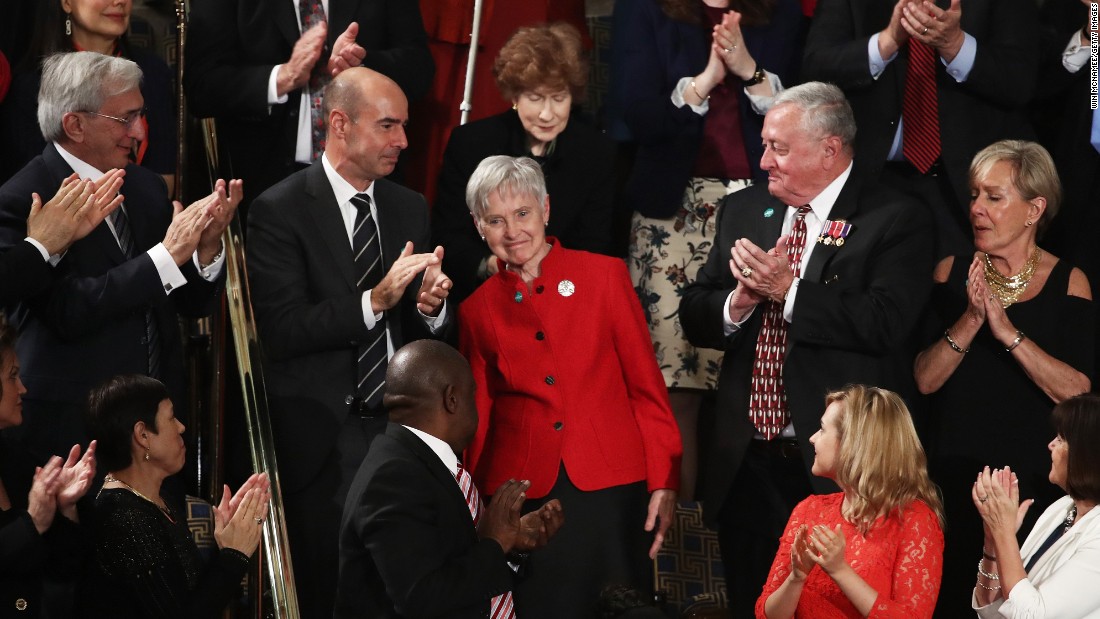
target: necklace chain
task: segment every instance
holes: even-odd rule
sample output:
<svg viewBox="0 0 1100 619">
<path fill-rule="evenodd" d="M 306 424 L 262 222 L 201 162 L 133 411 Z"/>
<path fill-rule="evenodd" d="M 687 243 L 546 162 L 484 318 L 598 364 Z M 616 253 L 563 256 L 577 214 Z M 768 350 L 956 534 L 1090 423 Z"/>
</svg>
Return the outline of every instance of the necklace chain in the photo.
<svg viewBox="0 0 1100 619">
<path fill-rule="evenodd" d="M 104 479 L 104 483 L 114 482 L 119 484 L 137 496 L 154 505 L 174 524 L 175 520 L 172 516 L 170 511 L 166 504 L 162 504 L 153 500 L 130 485 L 126 482 L 108 473 Z"/>
<path fill-rule="evenodd" d="M 1011 276 L 1006 276 L 999 272 L 993 264 L 989 254 L 984 254 L 985 262 L 984 277 L 992 293 L 1005 309 L 1017 302 L 1024 292 L 1036 272 L 1042 256 L 1042 251 L 1036 247 L 1018 274 Z"/>
</svg>

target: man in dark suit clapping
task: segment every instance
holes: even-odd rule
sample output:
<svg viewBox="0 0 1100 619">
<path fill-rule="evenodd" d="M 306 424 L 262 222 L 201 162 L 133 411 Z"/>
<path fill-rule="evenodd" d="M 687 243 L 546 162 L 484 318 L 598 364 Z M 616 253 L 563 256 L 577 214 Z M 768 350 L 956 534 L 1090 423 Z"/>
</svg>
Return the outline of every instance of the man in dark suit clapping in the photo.
<svg viewBox="0 0 1100 619">
<path fill-rule="evenodd" d="M 360 67 L 345 70 L 326 87 L 324 101 L 328 140 L 321 159 L 270 188 L 253 201 L 247 248 L 252 297 L 260 336 L 266 357 L 266 379 L 298 591 L 304 616 L 330 617 L 337 570 L 337 542 L 340 514 L 352 479 L 372 438 L 386 426 L 382 398 L 387 359 L 406 342 L 439 334 L 450 319 L 445 300 L 452 283 L 440 269 L 444 250 L 427 251 L 430 233 L 427 204 L 422 196 L 382 178 L 392 172 L 406 143 L 407 100 L 397 83 L 375 71 Z"/>
</svg>

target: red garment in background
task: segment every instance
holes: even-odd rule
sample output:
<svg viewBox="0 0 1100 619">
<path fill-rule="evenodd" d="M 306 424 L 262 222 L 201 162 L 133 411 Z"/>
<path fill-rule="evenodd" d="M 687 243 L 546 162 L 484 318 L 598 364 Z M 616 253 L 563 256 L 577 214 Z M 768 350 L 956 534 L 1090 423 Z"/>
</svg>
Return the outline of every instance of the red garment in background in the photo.
<svg viewBox="0 0 1100 619">
<path fill-rule="evenodd" d="M 11 72 L 9 64 L 3 52 L 0 50 L 0 101 L 3 101 L 7 93 L 11 80 Z"/>
<path fill-rule="evenodd" d="M 411 105 L 408 132 L 409 147 L 403 155 L 406 164 L 404 181 L 407 186 L 424 194 L 430 204 L 434 204 L 435 188 L 443 153 L 452 128 L 459 123 L 474 10 L 474 0 L 420 0 L 420 6 L 436 70 L 432 88 L 422 100 Z M 590 47 L 585 19 L 584 0 L 527 0 L 523 2 L 510 2 L 502 0 L 483 0 L 479 49 L 477 56 L 469 121 L 480 119 L 505 111 L 511 105 L 498 91 L 492 73 L 492 66 L 500 49 L 518 27 L 556 21 L 566 21 L 577 27 L 585 39 L 586 47 Z"/>
</svg>

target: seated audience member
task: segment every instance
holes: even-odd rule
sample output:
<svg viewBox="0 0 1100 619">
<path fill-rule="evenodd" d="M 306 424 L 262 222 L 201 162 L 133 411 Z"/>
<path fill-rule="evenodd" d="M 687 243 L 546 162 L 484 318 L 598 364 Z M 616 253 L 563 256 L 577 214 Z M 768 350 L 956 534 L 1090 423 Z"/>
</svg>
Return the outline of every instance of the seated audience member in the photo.
<svg viewBox="0 0 1100 619">
<path fill-rule="evenodd" d="M 1012 463 L 1023 495 L 1036 499 L 1038 513 L 1059 497 L 1046 482 L 1047 454 L 1041 439 L 1049 430 L 1050 411 L 1057 402 L 1090 389 L 1094 352 L 1092 294 L 1085 274 L 1037 245 L 1037 238 L 1056 213 L 1062 195 L 1057 172 L 1046 150 L 1031 141 L 1000 141 L 976 154 L 970 169 L 973 198 L 970 211 L 976 253 L 943 259 L 933 271 L 934 289 L 925 341 L 931 344 L 916 358 L 915 375 L 920 392 L 929 393 L 930 472 L 943 492 L 946 520 L 945 578 L 939 608 L 947 614 L 962 606 L 970 595 L 970 565 L 981 546 L 981 523 L 964 499 L 964 491 L 973 484 L 972 472 L 986 464 L 999 467 Z M 974 440 L 994 430 L 997 440 Z"/>
<path fill-rule="evenodd" d="M 9 309 L 22 332 L 18 347 L 30 395 L 25 402 L 25 423 L 19 429 L 19 441 L 39 457 L 68 449 L 74 442 L 86 443 L 84 404 L 88 391 L 116 374 L 145 373 L 164 382 L 177 402 L 186 401 L 183 347 L 177 319 L 208 316 L 221 286 L 224 257 L 221 235 L 233 217 L 242 194 L 241 181 L 215 181 L 215 192 L 174 213 L 161 178 L 143 167 L 129 164 L 129 149 L 146 135 L 139 118 L 145 103 L 140 91 L 141 69 L 131 61 L 88 51 L 51 55 L 44 63 L 39 99 L 39 124 L 50 145 L 0 188 L 0 253 L 25 243 L 32 194 L 52 196 L 70 175 L 111 186 L 123 197 L 123 204 L 84 238 L 72 244 L 53 269 L 53 278 L 44 291 Z M 112 168 L 125 169 L 124 181 L 111 180 Z"/>
<path fill-rule="evenodd" d="M 471 177 L 466 192 L 468 206 L 496 261 L 498 271 L 461 305 L 460 349 L 470 362 L 477 385 L 479 427 L 466 453 L 466 463 L 481 488 L 495 488 L 509 479 L 530 479 L 529 499 L 560 500 L 571 521 L 552 546 L 530 559 L 532 573 L 517 586 L 517 610 L 524 619 L 593 618 L 600 589 L 612 582 L 651 592 L 653 559 L 671 525 L 678 487 L 681 442 L 638 301 L 622 260 L 570 249 L 545 232 L 551 207 L 541 169 L 532 159 L 495 156 L 483 160 Z"/>
<path fill-rule="evenodd" d="M 40 0 L 38 10 L 38 19 L 28 55 L 24 59 L 12 58 L 15 68 L 9 99 L 0 110 L 0 128 L 7 141 L 0 157 L 0 182 L 8 178 L 41 153 L 46 144 L 36 122 L 42 62 L 48 56 L 58 52 L 90 51 L 133 60 L 141 69 L 143 75 L 140 89 L 145 102 L 142 113 L 136 122 L 141 124 L 145 135 L 131 147 L 130 161 L 161 175 L 165 179 L 171 196 L 176 168 L 176 120 L 173 71 L 159 57 L 149 51 L 136 48 L 128 44 L 126 34 L 129 28 L 132 3 L 128 0 L 109 2 L 101 0 Z"/>
<path fill-rule="evenodd" d="M 41 468 L 36 468 L 33 462 L 14 445 L 7 445 L 0 438 L 0 608 L 6 609 L 0 615 L 33 618 L 50 615 L 42 610 L 67 606 L 72 600 L 43 599 L 43 580 L 66 581 L 78 576 L 83 541 L 76 525 L 79 519 L 76 503 L 89 489 L 95 470 L 95 443 L 91 443 L 82 457 L 79 445 L 73 446 L 66 461 L 55 455 Z M 15 330 L 0 320 L 0 429 L 19 425 L 22 421 L 21 398 L 26 391 L 19 377 L 19 363 L 14 349 Z"/>
<path fill-rule="evenodd" d="M 1048 445 L 1051 462 L 1048 480 L 1067 494 L 1043 512 L 1021 547 L 1018 543 L 1017 532 L 1032 501 L 1020 502 L 1021 491 L 1016 475 L 1007 467 L 991 471 L 988 466 L 981 471 L 972 487 L 971 498 L 984 523 L 985 538 L 972 600 L 972 607 L 981 619 L 1050 619 L 1058 617 L 1092 619 L 1100 616 L 1100 516 L 1095 508 L 1100 498 L 1100 396 L 1091 393 L 1072 397 L 1058 404 L 1051 414 L 1056 435 Z"/>
<path fill-rule="evenodd" d="M 340 569 L 335 618 L 448 617 L 515 618 L 510 591 L 517 576 L 508 562 L 523 562 L 515 553 L 525 553 L 545 545 L 565 520 L 559 503 L 555 500 L 520 518 L 520 511 L 531 482 L 510 480 L 498 487 L 489 505 L 481 505 L 477 489 L 457 459 L 475 435 L 479 423 L 474 395 L 476 387 L 467 362 L 452 348 L 437 341 L 422 340 L 406 345 L 395 354 L 387 367 L 385 401 L 391 423 L 372 443 L 352 485 L 344 511 L 340 545 Z"/>
<path fill-rule="evenodd" d="M 584 93 L 588 72 L 579 33 L 572 25 L 558 23 L 518 29 L 501 50 L 493 67 L 497 85 L 503 96 L 513 102 L 513 110 L 454 128 L 444 153 L 432 223 L 434 240 L 447 249 L 446 270 L 454 283 L 450 298 L 458 302 L 470 295 L 484 280 L 496 273 L 497 265 L 466 205 L 465 192 L 469 177 L 484 158 L 493 155 L 528 156 L 538 162 L 546 178 L 547 189 L 554 202 L 554 216 L 547 225 L 547 232 L 574 249 L 603 253 L 610 250 L 613 197 L 613 144 L 573 113 Z"/>
<path fill-rule="evenodd" d="M 0 255 L 0 304 L 5 306 L 19 302 L 46 289 L 52 281 L 52 259 L 63 255 L 72 243 L 86 236 L 122 203 L 122 198 L 118 193 L 123 174 L 120 170 L 112 170 L 97 183 L 81 179 L 74 173 L 64 180 L 53 199 L 43 205 L 40 195 L 31 192 L 31 208 L 26 224 L 27 236 L 24 243 L 17 243 Z"/>
<path fill-rule="evenodd" d="M 214 509 L 214 536 L 219 552 L 209 564 L 204 565 L 188 527 L 185 514 L 174 512 L 160 492 L 163 480 L 183 469 L 186 452 L 182 436 L 185 426 L 177 419 L 165 385 L 155 379 L 138 375 L 124 375 L 113 378 L 88 394 L 89 421 L 100 448 L 100 462 L 108 472 L 96 500 L 94 531 L 96 555 L 80 598 L 83 616 L 110 618 L 164 617 L 193 619 L 219 617 L 235 593 L 261 538 L 270 496 L 266 474 L 253 474 L 234 495 L 226 485 L 220 502 Z"/>
<path fill-rule="evenodd" d="M 820 430 L 810 438 L 815 452 L 812 474 L 834 480 L 843 492 L 810 496 L 793 510 L 765 587 L 756 605 L 757 618 L 780 619 L 795 617 L 932 617 L 940 584 L 943 544 L 943 517 L 937 490 L 928 478 L 925 455 L 906 405 L 896 393 L 877 388 L 853 385 L 827 395 Z"/>
</svg>

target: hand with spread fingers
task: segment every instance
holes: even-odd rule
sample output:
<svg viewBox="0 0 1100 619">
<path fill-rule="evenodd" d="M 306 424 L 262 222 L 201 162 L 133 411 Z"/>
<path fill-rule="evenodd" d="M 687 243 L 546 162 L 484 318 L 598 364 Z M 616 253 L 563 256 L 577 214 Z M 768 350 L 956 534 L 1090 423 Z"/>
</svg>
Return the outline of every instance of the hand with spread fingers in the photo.
<svg viewBox="0 0 1100 619">
<path fill-rule="evenodd" d="M 960 0 L 952 0 L 949 8 L 945 10 L 936 6 L 934 2 L 924 0 L 922 1 L 910 1 L 903 7 L 902 26 L 911 37 L 935 49 L 945 61 L 951 62 L 961 49 L 964 39 L 964 34 L 960 26 L 961 14 Z"/>
<path fill-rule="evenodd" d="M 757 295 L 781 303 L 793 283 L 794 275 L 787 258 L 787 242 L 790 235 L 783 235 L 778 239 L 774 249 L 766 252 L 747 239 L 743 238 L 736 241 L 733 250 L 733 262 L 736 269 L 732 271 L 734 278 Z"/>
</svg>

